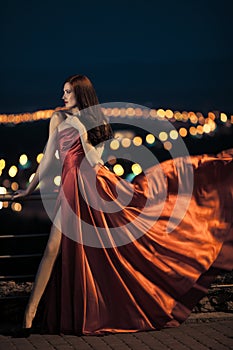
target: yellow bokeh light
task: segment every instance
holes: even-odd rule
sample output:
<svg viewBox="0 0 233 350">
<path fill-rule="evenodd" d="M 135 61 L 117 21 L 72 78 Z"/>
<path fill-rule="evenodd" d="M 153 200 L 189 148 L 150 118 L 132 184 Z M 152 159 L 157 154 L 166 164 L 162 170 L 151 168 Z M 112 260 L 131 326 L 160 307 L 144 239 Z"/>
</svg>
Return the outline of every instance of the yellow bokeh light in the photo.
<svg viewBox="0 0 233 350">
<path fill-rule="evenodd" d="M 6 194 L 7 191 L 5 187 L 0 187 L 0 194 Z"/>
<path fill-rule="evenodd" d="M 2 202 L 2 207 L 4 208 L 8 208 L 9 204 L 7 201 L 3 201 L 5 202 Z"/>
<path fill-rule="evenodd" d="M 120 116 L 121 110 L 118 108 L 113 108 L 112 111 L 112 116 L 116 117 Z"/>
<path fill-rule="evenodd" d="M 21 204 L 17 202 L 13 202 L 11 206 L 12 210 L 17 211 L 15 212 L 20 212 L 22 209 L 22 205 Z"/>
<path fill-rule="evenodd" d="M 182 137 L 186 137 L 188 133 L 186 129 L 184 128 L 180 128 L 179 131 L 180 136 Z"/>
<path fill-rule="evenodd" d="M 26 154 L 22 154 L 19 159 L 19 162 L 22 166 L 26 164 L 28 160 L 28 158 Z"/>
<path fill-rule="evenodd" d="M 190 120 L 192 124 L 196 124 L 198 122 L 198 118 L 195 114 L 194 112 L 189 112 L 188 115 Z"/>
<path fill-rule="evenodd" d="M 10 177 L 12 177 L 16 176 L 16 175 L 18 171 L 17 167 L 13 165 L 14 166 L 11 166 L 8 172 Z"/>
<path fill-rule="evenodd" d="M 163 118 L 164 118 L 166 114 L 164 110 L 162 109 L 158 109 L 157 112 L 158 117 Z"/>
<path fill-rule="evenodd" d="M 227 115 L 225 113 L 221 113 L 220 116 L 220 120 L 223 122 L 227 122 Z"/>
<path fill-rule="evenodd" d="M 110 148 L 113 150 L 117 150 L 119 148 L 120 144 L 118 140 L 117 139 L 113 139 L 115 140 L 112 140 L 110 144 Z"/>
<path fill-rule="evenodd" d="M 6 163 L 4 159 L 0 159 L 0 170 L 3 170 L 5 167 Z"/>
<path fill-rule="evenodd" d="M 124 174 L 124 168 L 119 164 L 115 164 L 113 168 L 113 172 L 114 171 L 116 175 L 121 176 Z"/>
<path fill-rule="evenodd" d="M 126 109 L 126 115 L 130 117 L 131 117 L 135 116 L 135 112 L 134 108 L 130 108 L 132 107 Z"/>
<path fill-rule="evenodd" d="M 197 133 L 197 131 L 195 127 L 190 127 L 189 132 L 192 136 L 195 136 Z"/>
<path fill-rule="evenodd" d="M 128 138 L 123 138 L 121 141 L 121 143 L 122 147 L 126 148 L 130 146 L 131 144 L 131 140 Z"/>
<path fill-rule="evenodd" d="M 138 163 L 134 163 L 136 164 L 133 164 L 131 168 L 134 175 L 137 175 L 141 173 L 142 172 L 142 168 L 141 167 Z"/>
<path fill-rule="evenodd" d="M 160 132 L 159 135 L 159 139 L 162 141 L 166 141 L 168 138 L 168 134 L 165 132 Z"/>
<path fill-rule="evenodd" d="M 165 141 L 167 142 L 164 142 L 163 146 L 165 150 L 169 150 L 168 151 L 172 149 L 172 143 L 169 141 Z"/>
<path fill-rule="evenodd" d="M 152 118 L 156 118 L 157 116 L 157 111 L 155 109 L 151 109 L 149 113 L 149 114 Z"/>
<path fill-rule="evenodd" d="M 35 175 L 35 173 L 31 174 L 31 175 L 29 179 L 29 181 L 30 183 L 33 179 Z"/>
<path fill-rule="evenodd" d="M 181 113 L 177 111 L 177 112 L 174 113 L 174 118 L 179 121 L 182 120 L 182 114 Z"/>
<path fill-rule="evenodd" d="M 142 145 L 142 138 L 139 136 L 135 136 L 133 139 L 133 143 L 135 146 L 139 146 Z"/>
<path fill-rule="evenodd" d="M 56 186 L 60 186 L 61 182 L 61 176 L 55 176 L 54 179 L 54 183 Z"/>
<path fill-rule="evenodd" d="M 189 119 L 188 112 L 184 111 L 182 113 L 182 120 L 185 122 Z"/>
<path fill-rule="evenodd" d="M 203 134 L 203 126 L 202 125 L 198 125 L 196 129 L 197 129 L 197 133 L 201 135 Z"/>
<path fill-rule="evenodd" d="M 14 191 L 18 190 L 19 186 L 17 182 L 13 182 L 11 185 L 11 189 Z"/>
<path fill-rule="evenodd" d="M 41 154 L 38 154 L 36 159 L 37 163 L 40 163 L 43 157 L 43 153 L 39 153 Z"/>
<path fill-rule="evenodd" d="M 179 134 L 178 134 L 177 130 L 174 130 L 170 131 L 170 138 L 174 140 L 177 139 Z"/>
<path fill-rule="evenodd" d="M 205 124 L 203 127 L 203 131 L 206 133 L 208 133 L 212 130 L 211 129 L 209 124 Z"/>
<path fill-rule="evenodd" d="M 208 112 L 208 118 L 212 119 L 210 120 L 215 120 L 216 117 L 214 113 L 212 112 Z"/>
<path fill-rule="evenodd" d="M 141 108 L 136 108 L 135 111 L 135 115 L 136 117 L 140 117 L 144 114 L 143 113 Z"/>
<path fill-rule="evenodd" d="M 173 118 L 173 111 L 169 109 L 165 111 L 165 116 L 169 119 Z"/>
<path fill-rule="evenodd" d="M 0 194 L 3 195 L 7 193 L 7 191 L 5 187 L 0 187 Z M 4 202 L 0 202 L 0 208 L 1 210 L 4 205 Z"/>
<path fill-rule="evenodd" d="M 149 144 L 153 144 L 155 141 L 155 136 L 152 134 L 147 134 L 146 138 L 146 142 Z"/>
</svg>

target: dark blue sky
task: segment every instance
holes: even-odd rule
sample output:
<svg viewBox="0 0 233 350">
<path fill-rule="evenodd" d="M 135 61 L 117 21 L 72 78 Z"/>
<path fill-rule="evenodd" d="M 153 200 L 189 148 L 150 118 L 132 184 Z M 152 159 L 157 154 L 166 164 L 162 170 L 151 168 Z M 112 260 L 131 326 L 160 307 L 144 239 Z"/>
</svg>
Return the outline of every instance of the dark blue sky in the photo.
<svg viewBox="0 0 233 350">
<path fill-rule="evenodd" d="M 125 101 L 142 104 L 152 103 L 153 107 L 200 111 L 218 110 L 233 113 L 233 65 L 232 24 L 233 0 L 186 1 L 188 0 L 152 1 L 124 0 L 112 2 L 108 1 L 59 1 L 20 1 L 12 0 L 1 3 L 0 22 L 2 36 L 1 40 L 0 89 L 0 113 L 17 113 L 59 106 L 63 80 L 69 75 L 79 73 L 89 75 L 96 88 L 100 102 Z"/>
</svg>

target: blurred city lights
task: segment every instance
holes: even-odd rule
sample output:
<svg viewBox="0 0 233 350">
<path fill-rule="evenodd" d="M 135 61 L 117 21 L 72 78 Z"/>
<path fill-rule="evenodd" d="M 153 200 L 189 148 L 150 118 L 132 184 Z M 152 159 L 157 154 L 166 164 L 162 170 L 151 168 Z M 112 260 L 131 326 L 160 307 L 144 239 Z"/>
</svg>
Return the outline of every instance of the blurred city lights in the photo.
<svg viewBox="0 0 233 350">
<path fill-rule="evenodd" d="M 121 176 L 124 174 L 124 167 L 123 169 L 122 165 L 118 164 L 115 164 L 113 168 L 113 172 L 114 171 L 116 175 Z"/>
<path fill-rule="evenodd" d="M 43 153 L 41 153 L 37 155 L 36 159 L 37 163 L 40 163 L 43 157 Z"/>
<path fill-rule="evenodd" d="M 135 146 L 139 146 L 142 145 L 142 138 L 139 136 L 135 136 L 133 139 L 133 143 Z"/>
<path fill-rule="evenodd" d="M 162 141 L 166 141 L 168 137 L 168 134 L 165 132 L 160 132 L 159 135 L 159 139 Z"/>
<path fill-rule="evenodd" d="M 0 170 L 3 170 L 5 167 L 6 163 L 4 159 L 0 159 Z"/>
<path fill-rule="evenodd" d="M 3 195 L 1 194 L 6 194 L 7 192 L 6 188 L 4 187 L 0 187 L 0 194 Z M 3 206 L 3 202 L 0 202 L 0 208 L 1 210 Z"/>
<path fill-rule="evenodd" d="M 30 184 L 33 179 L 35 175 L 35 173 L 31 174 L 31 176 L 29 178 L 29 182 Z"/>
<path fill-rule="evenodd" d="M 18 212 L 20 212 L 22 209 L 22 205 L 21 204 L 17 202 L 13 202 L 11 205 L 12 210 Z"/>
<path fill-rule="evenodd" d="M 147 134 L 146 138 L 146 142 L 149 144 L 153 144 L 155 141 L 155 136 L 152 134 Z"/>
<path fill-rule="evenodd" d="M 137 175 L 141 173 L 142 172 L 142 168 L 141 167 L 138 163 L 134 163 L 136 164 L 133 164 L 131 168 L 134 175 Z"/>
<path fill-rule="evenodd" d="M 227 123 L 227 115 L 225 113 L 221 113 L 220 116 L 220 120 L 225 123 L 226 121 Z"/>
<path fill-rule="evenodd" d="M 172 149 L 172 143 L 169 141 L 165 141 L 163 145 L 165 150 L 167 150 L 168 151 Z"/>
<path fill-rule="evenodd" d="M 8 172 L 10 177 L 15 177 L 18 171 L 17 167 L 14 165 L 12 166 L 11 166 Z"/>
<path fill-rule="evenodd" d="M 113 139 L 115 140 L 112 140 L 110 144 L 110 148 L 113 150 L 117 150 L 119 148 L 120 144 L 118 140 L 117 139 Z"/>
<path fill-rule="evenodd" d="M 128 138 L 123 138 L 121 141 L 121 143 L 122 147 L 127 148 L 131 145 L 131 140 Z"/>
<path fill-rule="evenodd" d="M 11 189 L 14 191 L 17 191 L 19 187 L 18 183 L 17 182 L 13 182 L 11 185 Z"/>
<path fill-rule="evenodd" d="M 54 184 L 57 186 L 60 186 L 61 182 L 61 176 L 55 176 L 54 180 Z"/>
<path fill-rule="evenodd" d="M 178 134 L 177 130 L 174 130 L 170 131 L 170 138 L 174 140 L 177 139 L 179 134 Z"/>
<path fill-rule="evenodd" d="M 19 163 L 23 166 L 26 165 L 26 164 L 28 160 L 28 158 L 26 154 L 22 154 L 19 159 Z"/>
<path fill-rule="evenodd" d="M 186 137 L 188 133 L 186 129 L 182 127 L 182 128 L 179 129 L 179 133 L 181 137 Z M 196 129 L 193 127 L 192 127 L 192 128 Z"/>
</svg>

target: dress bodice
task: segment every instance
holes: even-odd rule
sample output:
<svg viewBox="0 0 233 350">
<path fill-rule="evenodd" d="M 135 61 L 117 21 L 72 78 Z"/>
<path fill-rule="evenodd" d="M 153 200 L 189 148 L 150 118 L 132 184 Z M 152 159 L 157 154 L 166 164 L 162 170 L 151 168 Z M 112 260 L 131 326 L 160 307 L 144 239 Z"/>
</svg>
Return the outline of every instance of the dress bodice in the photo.
<svg viewBox="0 0 233 350">
<path fill-rule="evenodd" d="M 85 155 L 84 152 L 80 138 L 79 133 L 77 129 L 73 127 L 69 127 L 58 132 L 57 140 L 60 159 L 64 169 L 64 167 L 70 168 L 74 166 L 79 166 Z"/>
</svg>

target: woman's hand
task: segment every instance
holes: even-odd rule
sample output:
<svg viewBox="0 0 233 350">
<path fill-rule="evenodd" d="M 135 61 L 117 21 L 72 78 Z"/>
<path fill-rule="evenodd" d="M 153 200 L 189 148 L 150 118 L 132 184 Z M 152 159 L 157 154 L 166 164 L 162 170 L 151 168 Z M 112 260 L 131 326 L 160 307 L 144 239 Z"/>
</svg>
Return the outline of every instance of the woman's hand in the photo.
<svg viewBox="0 0 233 350">
<path fill-rule="evenodd" d="M 12 200 L 20 198 L 23 198 L 27 196 L 28 194 L 29 196 L 29 193 L 27 189 L 26 190 L 22 190 L 18 189 L 20 190 L 15 191 L 11 198 Z"/>
<path fill-rule="evenodd" d="M 80 135 L 86 134 L 87 133 L 86 129 L 84 125 L 77 116 L 67 115 L 66 122 L 67 123 L 74 127 L 75 128 L 79 131 Z"/>
</svg>

